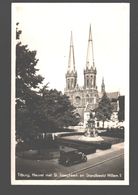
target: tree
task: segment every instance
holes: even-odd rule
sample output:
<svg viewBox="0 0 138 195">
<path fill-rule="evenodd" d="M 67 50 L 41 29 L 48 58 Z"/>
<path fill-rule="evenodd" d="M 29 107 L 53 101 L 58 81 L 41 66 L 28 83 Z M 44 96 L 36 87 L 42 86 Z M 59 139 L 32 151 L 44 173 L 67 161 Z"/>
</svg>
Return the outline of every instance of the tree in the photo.
<svg viewBox="0 0 138 195">
<path fill-rule="evenodd" d="M 25 105 L 28 98 L 31 98 L 31 96 L 36 94 L 36 91 L 33 89 L 39 89 L 39 84 L 41 84 L 44 78 L 41 76 L 36 74 L 36 73 L 39 69 L 36 68 L 37 62 L 38 64 L 38 59 L 36 59 L 36 51 L 31 51 L 29 50 L 27 45 L 22 45 L 20 41 L 16 43 L 16 99 L 17 107 L 21 107 Z M 16 32 L 16 36 L 17 40 L 19 40 L 21 32 L 17 27 Z"/>
<path fill-rule="evenodd" d="M 96 110 L 96 118 L 99 120 L 103 121 L 103 129 L 104 127 L 104 122 L 107 120 L 109 120 L 113 111 L 113 107 L 112 107 L 110 99 L 108 98 L 106 93 L 104 93 L 102 97 L 100 102 L 99 103 L 98 108 Z"/>
<path fill-rule="evenodd" d="M 41 131 L 44 132 L 55 132 L 61 130 L 63 130 L 63 127 L 67 127 L 70 125 L 74 125 L 78 124 L 79 120 L 76 116 L 75 113 L 75 109 L 71 104 L 68 97 L 55 89 L 48 90 L 48 89 L 44 87 L 40 92 L 42 98 L 40 100 L 39 104 L 36 104 L 32 106 L 36 109 L 33 109 L 32 112 L 35 118 L 40 120 L 38 120 L 36 121 L 38 126 L 41 127 Z"/>
<path fill-rule="evenodd" d="M 50 132 L 57 131 L 66 127 L 70 125 L 75 125 L 80 121 L 76 117 L 74 113 L 75 108 L 71 104 L 67 96 L 56 90 L 48 90 L 47 86 L 40 87 L 44 78 L 37 74 L 38 69 L 36 67 L 38 60 L 36 57 L 36 51 L 30 51 L 27 45 L 23 45 L 20 40 L 20 36 L 22 32 L 17 27 L 16 32 L 16 37 L 17 41 L 16 48 L 16 133 L 17 137 L 21 137 L 23 139 L 29 138 L 31 136 L 40 132 Z"/>
<path fill-rule="evenodd" d="M 22 32 L 22 31 L 18 29 L 18 24 L 17 22 L 16 34 L 16 38 L 17 42 L 16 47 L 16 132 L 19 137 L 23 137 L 27 134 L 34 131 L 39 128 L 39 127 L 35 125 L 35 121 L 34 120 L 31 116 L 30 110 L 28 109 L 28 105 L 30 102 L 30 100 L 35 100 L 39 98 L 36 91 L 37 90 L 39 89 L 39 84 L 42 84 L 42 82 L 44 78 L 41 76 L 36 74 L 38 70 L 36 67 L 38 60 L 37 58 L 36 60 L 36 51 L 31 51 L 29 50 L 27 45 L 23 45 L 20 40 L 20 36 Z"/>
</svg>

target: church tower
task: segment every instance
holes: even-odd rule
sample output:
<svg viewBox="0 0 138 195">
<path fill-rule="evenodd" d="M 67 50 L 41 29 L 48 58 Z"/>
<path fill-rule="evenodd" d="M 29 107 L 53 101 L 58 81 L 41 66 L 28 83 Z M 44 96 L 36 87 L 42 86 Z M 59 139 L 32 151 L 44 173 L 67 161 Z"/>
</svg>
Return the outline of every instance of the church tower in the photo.
<svg viewBox="0 0 138 195">
<path fill-rule="evenodd" d="M 102 95 L 105 91 L 105 87 L 104 78 L 102 78 L 101 91 L 99 93 L 96 84 L 96 79 L 97 71 L 95 65 L 94 57 L 93 42 L 91 28 L 91 24 L 89 30 L 88 44 L 86 61 L 86 65 L 84 71 L 84 84 L 83 86 L 79 86 L 77 82 L 77 72 L 75 68 L 75 62 L 74 49 L 72 31 L 71 33 L 69 51 L 68 65 L 66 75 L 66 84 L 64 92 L 68 96 L 71 103 L 74 107 L 75 108 L 74 113 L 80 120 L 80 124 L 84 123 L 84 128 L 89 118 L 90 114 L 91 111 L 95 111 L 102 96 Z M 114 100 L 113 104 L 115 108 L 114 110 L 116 110 L 116 102 L 114 102 L 118 100 L 118 93 L 115 92 L 111 93 L 107 93 L 108 96 L 113 102 Z"/>
<path fill-rule="evenodd" d="M 91 30 L 91 26 L 90 24 L 89 34 L 88 45 L 87 52 L 86 65 L 86 69 L 84 71 L 84 88 L 87 89 L 96 89 L 96 73 L 97 75 L 94 59 L 93 43 Z"/>
<path fill-rule="evenodd" d="M 75 69 L 75 62 L 74 51 L 73 40 L 72 31 L 71 33 L 70 43 L 69 56 L 68 63 L 68 67 L 66 75 L 66 91 L 70 90 L 74 90 L 77 84 L 77 73 Z"/>
<path fill-rule="evenodd" d="M 104 78 L 102 78 L 101 91 L 103 94 L 105 91 L 105 89 Z"/>
</svg>

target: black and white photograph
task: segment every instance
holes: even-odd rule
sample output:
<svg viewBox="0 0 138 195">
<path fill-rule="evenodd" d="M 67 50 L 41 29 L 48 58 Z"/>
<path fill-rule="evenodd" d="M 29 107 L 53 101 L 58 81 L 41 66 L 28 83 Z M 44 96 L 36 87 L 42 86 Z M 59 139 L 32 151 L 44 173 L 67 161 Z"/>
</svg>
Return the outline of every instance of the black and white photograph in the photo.
<svg viewBox="0 0 138 195">
<path fill-rule="evenodd" d="M 129 65 L 130 5 L 129 3 L 11 3 L 11 23 L 12 31 L 11 54 L 12 58 L 11 65 L 11 85 L 12 89 L 11 100 L 11 183 L 13 185 L 121 185 L 129 185 L 129 74 Z"/>
</svg>

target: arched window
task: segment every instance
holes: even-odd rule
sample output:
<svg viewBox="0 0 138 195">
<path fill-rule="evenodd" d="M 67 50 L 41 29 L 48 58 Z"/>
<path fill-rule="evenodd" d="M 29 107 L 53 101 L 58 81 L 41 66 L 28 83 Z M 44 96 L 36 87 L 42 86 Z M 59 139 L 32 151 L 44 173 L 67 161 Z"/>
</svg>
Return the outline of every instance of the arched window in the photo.
<svg viewBox="0 0 138 195">
<path fill-rule="evenodd" d="M 73 88 L 73 77 L 71 80 L 71 88 Z"/>
<path fill-rule="evenodd" d="M 87 75 L 86 80 L 86 87 L 89 87 L 89 77 Z"/>
<path fill-rule="evenodd" d="M 86 102 L 89 102 L 89 95 L 87 93 L 86 98 Z"/>
<path fill-rule="evenodd" d="M 92 103 L 92 98 L 89 98 L 89 102 Z"/>
<path fill-rule="evenodd" d="M 76 99 L 76 103 L 80 103 L 81 98 L 79 96 L 75 96 L 77 97 L 74 99 Z"/>
<path fill-rule="evenodd" d="M 94 99 L 93 97 L 91 103 L 94 104 Z"/>
<path fill-rule="evenodd" d="M 81 118 L 79 113 L 77 113 L 75 114 L 76 118 L 80 118 L 79 119 Z"/>
<path fill-rule="evenodd" d="M 94 83 L 93 84 L 95 88 L 96 82 L 95 84 L 96 80 L 95 74 L 94 77 L 93 81 Z"/>
<path fill-rule="evenodd" d="M 91 80 L 90 78 L 91 82 L 90 83 L 91 87 L 93 87 L 93 76 L 91 74 Z"/>
<path fill-rule="evenodd" d="M 70 80 L 68 78 L 67 83 L 67 88 L 70 89 Z"/>
<path fill-rule="evenodd" d="M 96 95 L 94 98 L 94 104 L 96 104 Z"/>
</svg>

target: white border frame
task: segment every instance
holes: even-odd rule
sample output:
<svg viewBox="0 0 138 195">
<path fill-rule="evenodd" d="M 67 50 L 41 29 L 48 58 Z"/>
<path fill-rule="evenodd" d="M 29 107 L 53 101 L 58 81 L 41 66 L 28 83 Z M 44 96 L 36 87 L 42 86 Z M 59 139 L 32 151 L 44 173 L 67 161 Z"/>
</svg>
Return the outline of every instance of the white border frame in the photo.
<svg viewBox="0 0 138 195">
<path fill-rule="evenodd" d="M 72 180 L 47 180 L 49 181 L 43 180 L 16 180 L 15 177 L 15 166 L 16 168 L 15 161 L 15 91 L 16 89 L 15 84 L 15 80 L 16 76 L 15 72 L 16 50 L 15 52 L 16 44 L 16 24 L 15 20 L 16 16 L 15 5 L 19 3 L 11 3 L 11 7 L 12 19 L 11 24 L 12 28 L 11 37 L 11 184 L 14 185 L 129 185 L 129 126 L 129 91 L 130 93 L 129 84 L 129 71 L 128 74 L 128 89 L 126 90 L 125 99 L 125 132 L 124 153 L 124 175 L 125 179 L 123 181 L 121 180 L 111 180 L 113 181 L 107 180 L 103 180 L 105 181 L 99 180 Z M 130 3 L 126 3 L 129 5 L 129 35 L 130 35 Z M 130 41 L 129 42 L 129 49 L 130 47 Z M 129 40 L 130 40 L 130 36 L 129 36 Z M 129 54 L 129 58 L 130 60 L 130 56 Z M 130 69 L 130 64 L 129 67 Z"/>
</svg>

